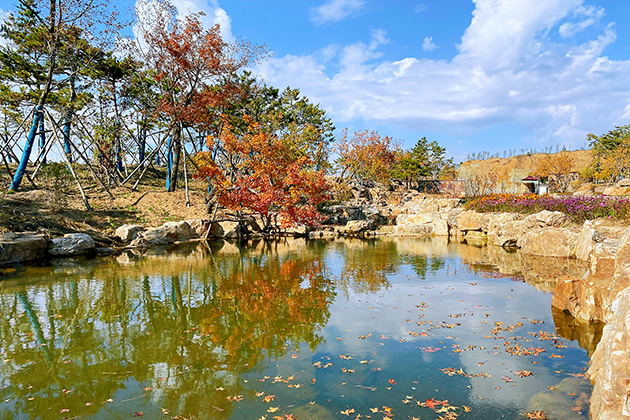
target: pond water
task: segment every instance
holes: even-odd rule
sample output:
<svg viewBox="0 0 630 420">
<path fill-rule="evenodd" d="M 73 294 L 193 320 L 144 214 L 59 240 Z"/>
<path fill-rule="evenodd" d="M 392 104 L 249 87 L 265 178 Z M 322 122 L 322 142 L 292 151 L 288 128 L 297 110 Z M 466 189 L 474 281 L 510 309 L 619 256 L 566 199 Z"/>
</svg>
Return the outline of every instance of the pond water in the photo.
<svg viewBox="0 0 630 420">
<path fill-rule="evenodd" d="M 91 260 L 56 260 L 50 266 L 6 269 L 0 273 L 0 419 L 127 419 L 137 417 L 156 419 L 418 419 L 522 419 L 526 418 L 587 419 L 590 382 L 583 375 L 601 332 L 600 327 L 580 324 L 561 313 L 552 312 L 550 302 L 556 274 L 580 275 L 586 268 L 573 261 L 531 258 L 494 248 L 481 248 L 434 239 L 359 239 L 333 242 L 293 240 L 251 243 L 240 248 L 231 243 L 196 243 L 177 248 Z"/>
</svg>

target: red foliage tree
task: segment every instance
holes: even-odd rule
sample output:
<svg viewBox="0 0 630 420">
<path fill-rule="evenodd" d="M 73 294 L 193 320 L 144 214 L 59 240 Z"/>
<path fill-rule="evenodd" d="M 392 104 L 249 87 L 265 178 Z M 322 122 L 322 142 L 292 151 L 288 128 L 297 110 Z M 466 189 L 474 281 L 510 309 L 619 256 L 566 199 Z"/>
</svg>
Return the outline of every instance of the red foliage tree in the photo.
<svg viewBox="0 0 630 420">
<path fill-rule="evenodd" d="M 276 131 L 271 123 L 265 126 L 245 117 L 248 129 L 244 134 L 240 134 L 225 120 L 219 139 L 215 140 L 212 136 L 207 137 L 209 149 L 217 152 L 202 152 L 196 155 L 198 170 L 197 176 L 209 179 L 219 204 L 235 212 L 238 219 L 243 220 L 249 212 L 261 216 L 264 231 L 270 231 L 279 225 L 288 226 L 296 224 L 310 226 L 317 224 L 320 216 L 316 208 L 327 196 L 327 185 L 324 178 L 323 170 L 315 170 L 313 158 L 302 149 L 305 142 L 312 134 L 313 127 L 292 125 L 288 130 Z"/>
<path fill-rule="evenodd" d="M 221 37 L 219 24 L 205 30 L 199 18 L 201 14 L 190 14 L 182 20 L 178 19 L 175 7 L 167 0 L 145 0 L 136 7 L 141 41 L 137 49 L 146 65 L 153 73 L 160 90 L 159 112 L 168 122 L 171 135 L 171 149 L 174 153 L 172 190 L 175 186 L 181 148 L 182 130 L 183 126 L 196 126 L 205 129 L 213 124 L 207 118 L 217 115 L 209 110 L 223 103 L 229 94 L 225 81 L 231 79 L 238 71 L 264 53 L 264 47 L 255 47 L 244 41 L 228 43 Z M 220 84 L 224 85 L 222 89 L 215 88 Z"/>
</svg>

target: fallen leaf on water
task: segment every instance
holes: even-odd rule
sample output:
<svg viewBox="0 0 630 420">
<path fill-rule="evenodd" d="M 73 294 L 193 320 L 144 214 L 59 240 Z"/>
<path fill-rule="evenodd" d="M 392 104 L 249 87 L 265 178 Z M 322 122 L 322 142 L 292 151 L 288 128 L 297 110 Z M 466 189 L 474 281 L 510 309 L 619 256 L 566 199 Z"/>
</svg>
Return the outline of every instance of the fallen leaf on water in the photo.
<svg viewBox="0 0 630 420">
<path fill-rule="evenodd" d="M 267 411 L 267 412 L 272 413 L 274 413 L 278 411 L 279 409 L 279 407 L 269 407 Z"/>
<path fill-rule="evenodd" d="M 525 416 L 525 417 L 529 419 L 548 420 L 545 413 L 541 410 L 537 410 L 539 411 L 534 411 L 526 413 Z"/>
<path fill-rule="evenodd" d="M 264 403 L 268 403 L 274 400 L 275 396 L 276 395 L 268 395 L 263 398 Z"/>
<path fill-rule="evenodd" d="M 356 411 L 353 409 L 345 409 L 347 410 L 340 411 L 340 413 L 345 415 L 349 416 Z"/>
</svg>

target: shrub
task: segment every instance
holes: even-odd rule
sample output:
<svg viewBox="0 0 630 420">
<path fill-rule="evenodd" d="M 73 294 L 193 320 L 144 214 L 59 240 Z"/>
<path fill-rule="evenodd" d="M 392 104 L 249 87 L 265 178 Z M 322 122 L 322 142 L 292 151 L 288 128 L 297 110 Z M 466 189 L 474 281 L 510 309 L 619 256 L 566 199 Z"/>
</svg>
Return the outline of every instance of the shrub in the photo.
<svg viewBox="0 0 630 420">
<path fill-rule="evenodd" d="M 495 195 L 488 195 L 470 200 L 465 205 L 466 209 L 481 212 L 512 212 L 528 214 L 535 213 L 545 210 L 563 212 L 573 221 L 579 223 L 589 220 L 600 218 L 607 218 L 626 221 L 630 220 L 630 199 L 602 196 L 566 196 L 558 197 L 546 195 L 527 194 L 523 195 L 509 194 L 499 194 Z"/>
</svg>

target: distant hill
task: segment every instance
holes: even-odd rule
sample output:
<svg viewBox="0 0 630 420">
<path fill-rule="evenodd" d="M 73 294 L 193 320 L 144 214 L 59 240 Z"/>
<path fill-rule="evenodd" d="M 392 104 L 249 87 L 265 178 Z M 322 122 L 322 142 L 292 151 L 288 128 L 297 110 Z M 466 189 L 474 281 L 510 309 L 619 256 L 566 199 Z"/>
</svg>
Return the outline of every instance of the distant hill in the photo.
<svg viewBox="0 0 630 420">
<path fill-rule="evenodd" d="M 565 151 L 552 154 L 537 153 L 529 155 L 520 155 L 507 158 L 491 158 L 483 160 L 474 160 L 463 162 L 458 169 L 458 178 L 465 180 L 473 180 L 482 178 L 490 174 L 498 176 L 505 184 L 510 184 L 508 188 L 503 188 L 507 191 L 519 193 L 522 179 L 528 176 L 539 176 L 536 172 L 540 162 L 550 156 L 563 155 L 568 155 L 573 162 L 570 172 L 580 172 L 591 162 L 591 150 L 578 150 L 576 151 Z"/>
</svg>

